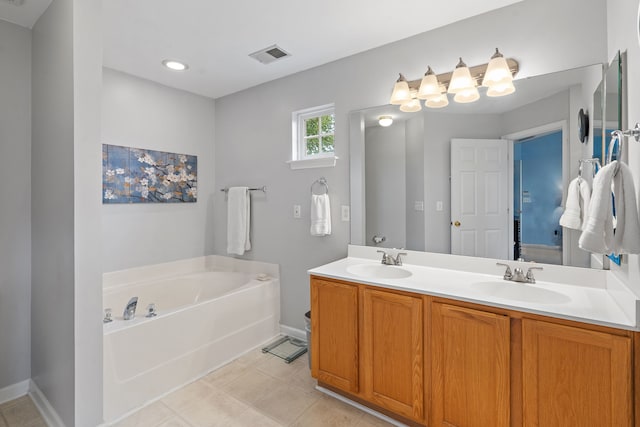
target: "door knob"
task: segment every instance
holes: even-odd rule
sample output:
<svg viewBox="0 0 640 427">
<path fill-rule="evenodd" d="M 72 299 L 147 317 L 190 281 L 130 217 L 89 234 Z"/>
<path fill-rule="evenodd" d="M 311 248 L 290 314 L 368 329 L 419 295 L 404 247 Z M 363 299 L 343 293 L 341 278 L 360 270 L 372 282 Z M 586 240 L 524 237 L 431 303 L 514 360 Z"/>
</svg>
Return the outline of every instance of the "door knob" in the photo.
<svg viewBox="0 0 640 427">
<path fill-rule="evenodd" d="M 456 221 L 452 224 L 456 227 L 460 227 L 461 223 L 458 221 Z"/>
</svg>

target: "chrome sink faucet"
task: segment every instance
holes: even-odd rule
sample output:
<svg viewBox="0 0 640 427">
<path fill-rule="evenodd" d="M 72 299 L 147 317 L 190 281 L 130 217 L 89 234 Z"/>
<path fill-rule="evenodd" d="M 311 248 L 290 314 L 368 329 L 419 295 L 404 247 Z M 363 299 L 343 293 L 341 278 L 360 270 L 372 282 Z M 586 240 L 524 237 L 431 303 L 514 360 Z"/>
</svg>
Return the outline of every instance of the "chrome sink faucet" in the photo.
<svg viewBox="0 0 640 427">
<path fill-rule="evenodd" d="M 503 279 L 505 280 L 524 283 L 536 283 L 535 278 L 533 274 L 533 270 L 543 270 L 543 267 L 532 267 L 528 268 L 526 275 L 522 269 L 518 267 L 514 268 L 513 272 L 508 264 L 498 262 L 496 265 L 506 267 L 505 274 L 504 272 Z"/>
<path fill-rule="evenodd" d="M 402 263 L 401 256 L 406 255 L 408 254 L 404 252 L 398 252 L 395 257 L 395 258 L 391 255 L 386 253 L 385 251 L 379 250 L 376 252 L 384 254 L 382 256 L 381 264 L 387 265 L 402 266 Z"/>
<path fill-rule="evenodd" d="M 138 297 L 132 297 L 127 304 L 124 310 L 123 315 L 123 319 L 126 320 L 130 320 L 135 318 L 135 312 L 137 307 Z"/>
</svg>

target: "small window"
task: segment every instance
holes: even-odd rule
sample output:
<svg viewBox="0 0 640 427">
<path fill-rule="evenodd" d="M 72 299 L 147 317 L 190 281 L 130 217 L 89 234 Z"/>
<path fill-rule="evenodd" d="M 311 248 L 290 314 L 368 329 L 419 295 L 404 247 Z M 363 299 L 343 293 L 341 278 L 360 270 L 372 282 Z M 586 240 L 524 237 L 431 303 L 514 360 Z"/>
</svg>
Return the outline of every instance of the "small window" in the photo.
<svg viewBox="0 0 640 427">
<path fill-rule="evenodd" d="M 293 113 L 292 123 L 293 135 L 293 140 L 292 161 L 310 160 L 322 158 L 335 158 L 335 123 L 334 104 L 322 106 L 298 111 Z"/>
</svg>

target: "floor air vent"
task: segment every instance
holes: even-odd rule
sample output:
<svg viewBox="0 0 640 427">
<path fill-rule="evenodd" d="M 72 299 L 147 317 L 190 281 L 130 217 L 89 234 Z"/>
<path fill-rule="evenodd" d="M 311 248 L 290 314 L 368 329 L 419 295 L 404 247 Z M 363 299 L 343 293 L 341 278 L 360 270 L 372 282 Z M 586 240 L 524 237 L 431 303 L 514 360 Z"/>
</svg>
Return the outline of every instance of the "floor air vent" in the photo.
<svg viewBox="0 0 640 427">
<path fill-rule="evenodd" d="M 251 57 L 264 64 L 268 64 L 281 59 L 291 56 L 290 54 L 282 49 L 276 45 L 272 45 L 264 49 L 262 49 L 249 55 Z"/>
</svg>

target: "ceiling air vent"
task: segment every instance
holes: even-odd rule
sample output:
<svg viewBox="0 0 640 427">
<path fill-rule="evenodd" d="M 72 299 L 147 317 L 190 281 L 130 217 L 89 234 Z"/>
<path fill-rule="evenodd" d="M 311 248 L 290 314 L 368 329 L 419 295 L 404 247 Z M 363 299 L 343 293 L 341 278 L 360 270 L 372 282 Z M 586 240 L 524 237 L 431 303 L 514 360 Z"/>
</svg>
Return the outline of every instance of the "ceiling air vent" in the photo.
<svg viewBox="0 0 640 427">
<path fill-rule="evenodd" d="M 0 0 L 0 2 L 2 2 L 10 4 L 17 6 L 19 6 L 23 4 L 24 0 Z"/>
<path fill-rule="evenodd" d="M 268 64 L 281 59 L 291 56 L 290 54 L 282 49 L 276 45 L 273 45 L 266 48 L 260 50 L 249 55 L 251 57 L 264 64 Z"/>
</svg>

